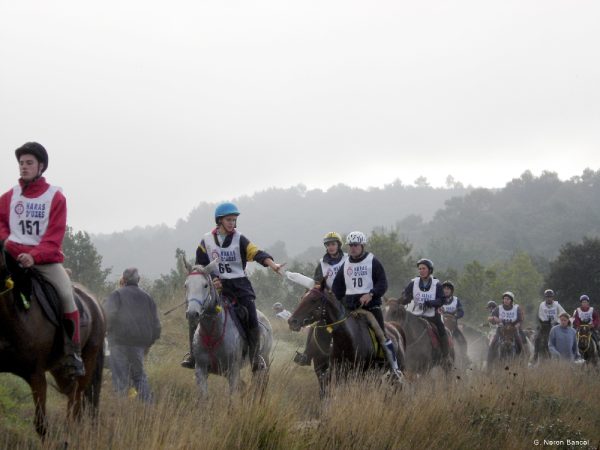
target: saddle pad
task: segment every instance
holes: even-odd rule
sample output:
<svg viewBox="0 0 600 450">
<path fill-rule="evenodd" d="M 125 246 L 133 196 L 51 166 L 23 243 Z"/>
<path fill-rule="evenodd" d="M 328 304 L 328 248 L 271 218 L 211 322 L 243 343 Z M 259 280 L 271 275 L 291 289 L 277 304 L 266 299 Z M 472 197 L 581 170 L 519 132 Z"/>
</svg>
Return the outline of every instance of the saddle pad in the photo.
<svg viewBox="0 0 600 450">
<path fill-rule="evenodd" d="M 369 325 L 368 329 L 369 333 L 373 346 L 374 347 L 376 351 L 376 355 L 378 359 L 385 359 L 385 355 L 382 347 L 379 343 L 376 336 L 375 332 Z"/>
</svg>

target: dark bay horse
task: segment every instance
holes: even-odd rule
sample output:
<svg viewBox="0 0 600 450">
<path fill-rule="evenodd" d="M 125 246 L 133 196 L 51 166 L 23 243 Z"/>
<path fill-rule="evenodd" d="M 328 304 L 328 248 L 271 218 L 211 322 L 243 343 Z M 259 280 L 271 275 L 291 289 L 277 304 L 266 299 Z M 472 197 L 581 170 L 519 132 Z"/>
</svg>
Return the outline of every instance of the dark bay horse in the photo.
<svg viewBox="0 0 600 450">
<path fill-rule="evenodd" d="M 7 269 L 4 251 L 0 250 L 0 372 L 7 372 L 19 376 L 30 385 L 35 406 L 35 429 L 42 438 L 47 433 L 46 400 L 47 389 L 46 374 L 47 370 L 52 374 L 60 392 L 68 397 L 68 406 L 67 417 L 80 418 L 83 404 L 91 407 L 93 414 L 98 410 L 103 368 L 103 343 L 106 330 L 104 312 L 96 300 L 78 286 L 74 287 L 75 294 L 81 301 L 83 308 L 80 312 L 82 319 L 89 318 L 81 321 L 80 332 L 83 359 L 86 373 L 83 377 L 72 379 L 65 375 L 60 364 L 63 354 L 63 333 L 47 319 L 38 300 L 33 295 L 27 303 L 28 308 L 24 307 L 24 301 L 13 287 L 13 282 Z"/>
<path fill-rule="evenodd" d="M 582 324 L 578 327 L 576 336 L 579 350 L 581 356 L 585 361 L 587 363 L 591 363 L 596 365 L 598 361 L 598 349 L 596 343 L 592 337 L 592 330 L 590 324 Z"/>
<path fill-rule="evenodd" d="M 408 312 L 398 299 L 391 298 L 386 301 L 387 307 L 385 319 L 396 326 L 399 331 L 405 336 L 406 342 L 406 362 L 408 371 L 419 374 L 427 372 L 434 366 L 439 365 L 448 370 L 450 364 L 444 363 L 440 345 L 435 345 L 430 333 L 435 331 L 434 328 L 427 320 Z M 450 347 L 450 358 L 452 363 L 454 357 L 454 352 L 452 347 Z"/>
<path fill-rule="evenodd" d="M 470 365 L 470 359 L 468 355 L 468 344 L 463 333 L 459 327 L 458 320 L 454 314 L 444 313 L 443 316 L 443 321 L 446 328 L 451 334 L 455 350 L 455 359 L 461 367 L 465 368 Z"/>
<path fill-rule="evenodd" d="M 363 372 L 380 366 L 377 351 L 373 343 L 367 322 L 357 314 L 346 311 L 338 300 L 324 290 L 325 283 L 320 287 L 315 287 L 309 290 L 302 298 L 298 306 L 288 321 L 291 330 L 298 331 L 304 326 L 316 323 L 315 330 L 331 330 L 331 345 L 327 373 L 320 376 L 316 370 L 319 381 L 321 397 L 325 394 L 333 369 L 338 377 L 347 374 L 351 371 Z M 386 333 L 393 343 L 398 359 L 398 365 L 403 371 L 404 363 L 404 347 L 402 337 L 394 327 L 386 325 Z"/>
</svg>

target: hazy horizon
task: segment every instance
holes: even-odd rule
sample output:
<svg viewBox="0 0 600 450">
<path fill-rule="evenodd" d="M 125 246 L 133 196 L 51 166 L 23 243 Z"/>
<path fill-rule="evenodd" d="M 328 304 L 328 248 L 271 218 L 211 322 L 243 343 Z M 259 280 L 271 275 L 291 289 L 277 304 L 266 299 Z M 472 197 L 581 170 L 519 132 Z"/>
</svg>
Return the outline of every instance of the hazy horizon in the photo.
<svg viewBox="0 0 600 450">
<path fill-rule="evenodd" d="M 68 0 L 52 2 L 25 0 L 0 4 L 0 124 L 2 193 L 12 187 L 19 175 L 12 151 L 30 139 L 42 143 L 50 153 L 48 181 L 63 188 L 69 204 L 68 221 L 75 228 L 96 234 L 162 224 L 172 226 L 202 202 L 219 202 L 275 187 L 285 188 L 301 184 L 321 190 L 340 183 L 363 188 L 392 183 L 396 178 L 407 184 L 424 175 L 432 186 L 443 186 L 448 175 L 468 186 L 501 187 L 527 170 L 538 176 L 543 170 L 557 172 L 562 180 L 600 166 L 600 54 L 600 3 L 587 0 L 575 3 L 564 0 L 486 3 L 473 0 L 412 2 L 384 0 L 377 2 L 326 0 L 288 3 L 271 0 L 220 3 L 179 0 L 167 3 L 137 0 L 91 4 Z"/>
</svg>

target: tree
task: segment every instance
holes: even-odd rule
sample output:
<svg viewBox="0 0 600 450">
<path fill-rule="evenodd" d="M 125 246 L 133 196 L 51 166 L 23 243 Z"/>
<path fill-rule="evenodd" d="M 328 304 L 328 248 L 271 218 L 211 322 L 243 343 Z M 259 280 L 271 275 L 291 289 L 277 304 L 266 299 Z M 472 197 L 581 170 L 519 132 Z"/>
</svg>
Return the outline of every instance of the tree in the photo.
<svg viewBox="0 0 600 450">
<path fill-rule="evenodd" d="M 503 292 L 510 291 L 515 295 L 515 303 L 523 307 L 526 314 L 526 321 L 533 321 L 539 304 L 541 300 L 541 292 L 543 288 L 543 276 L 538 272 L 529 255 L 524 252 L 518 252 L 507 262 L 496 266 L 497 277 L 492 285 L 495 293 L 494 298 L 500 299 Z"/>
<path fill-rule="evenodd" d="M 567 311 L 573 311 L 579 304 L 579 297 L 583 294 L 587 294 L 596 306 L 600 304 L 600 238 L 584 238 L 581 244 L 567 243 L 561 248 L 558 258 L 550 264 L 550 272 L 546 280 L 546 285 L 555 291 L 560 302 Z"/>
<path fill-rule="evenodd" d="M 113 268 L 102 269 L 102 256 L 98 253 L 87 232 L 83 231 L 74 232 L 71 227 L 67 227 L 63 242 L 63 252 L 65 256 L 64 266 L 71 271 L 71 277 L 73 281 L 78 282 L 82 284 L 98 295 L 102 295 L 106 293 L 109 288 L 107 283 L 107 279 Z"/>
<path fill-rule="evenodd" d="M 151 289 L 151 294 L 158 304 L 166 302 L 175 297 L 179 297 L 183 299 L 184 293 L 184 286 L 188 273 L 188 272 L 182 259 L 187 258 L 185 253 L 182 249 L 178 248 L 175 250 L 176 268 L 171 270 L 169 274 L 163 274 L 156 280 L 154 282 Z M 192 264 L 191 259 L 188 263 Z"/>
<path fill-rule="evenodd" d="M 372 233 L 368 240 L 367 250 L 373 253 L 382 264 L 385 270 L 388 283 L 388 287 L 387 296 L 398 297 L 410 279 L 414 277 L 416 272 L 415 265 L 415 261 L 410 254 L 413 247 L 406 241 L 401 239 L 398 230 L 393 230 L 386 233 L 383 229 L 375 229 Z"/>
<path fill-rule="evenodd" d="M 479 261 L 473 261 L 466 265 L 462 274 L 458 279 L 456 286 L 456 295 L 460 298 L 465 310 L 465 319 L 474 324 L 482 323 L 488 315 L 486 307 L 488 301 L 492 299 L 497 299 L 497 295 L 494 291 L 494 286 L 497 275 L 493 269 L 485 268 Z"/>
</svg>

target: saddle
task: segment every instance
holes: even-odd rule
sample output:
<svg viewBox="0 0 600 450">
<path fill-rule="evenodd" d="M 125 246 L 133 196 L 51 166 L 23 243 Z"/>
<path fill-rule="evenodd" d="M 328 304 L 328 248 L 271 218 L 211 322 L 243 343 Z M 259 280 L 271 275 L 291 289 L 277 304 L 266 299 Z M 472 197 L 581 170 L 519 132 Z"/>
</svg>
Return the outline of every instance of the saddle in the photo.
<svg viewBox="0 0 600 450">
<path fill-rule="evenodd" d="M 14 289 L 16 296 L 22 300 L 18 304 L 25 310 L 29 310 L 33 295 L 36 298 L 44 314 L 50 323 L 64 332 L 63 322 L 62 319 L 63 315 L 62 304 L 54 287 L 35 270 L 27 269 L 23 269 L 9 254 L 5 252 L 5 259 L 8 270 L 15 284 Z M 75 302 L 80 314 L 80 328 L 89 325 L 89 316 L 78 295 L 74 292 Z"/>
<path fill-rule="evenodd" d="M 352 314 L 356 319 L 365 321 L 367 326 L 372 343 L 375 350 L 377 359 L 385 360 L 386 356 L 384 351 L 385 339 L 384 333 L 374 316 L 369 311 L 362 309 L 357 309 L 352 312 Z"/>
<path fill-rule="evenodd" d="M 248 313 L 247 308 L 238 303 L 236 297 L 225 294 L 222 294 L 222 299 L 224 303 L 225 307 L 229 312 L 231 318 L 242 338 L 248 343 Z"/>
</svg>

